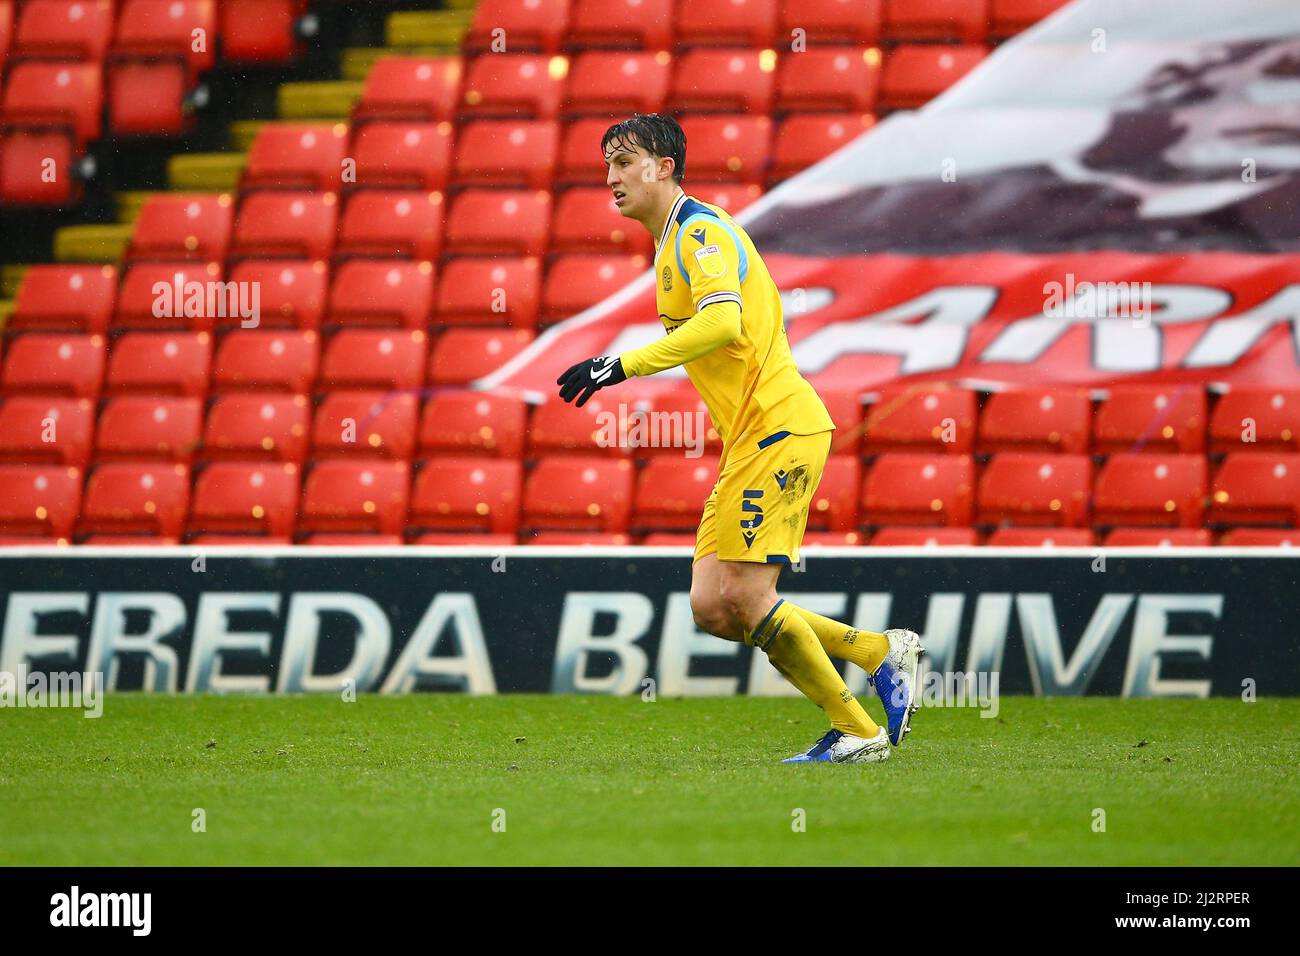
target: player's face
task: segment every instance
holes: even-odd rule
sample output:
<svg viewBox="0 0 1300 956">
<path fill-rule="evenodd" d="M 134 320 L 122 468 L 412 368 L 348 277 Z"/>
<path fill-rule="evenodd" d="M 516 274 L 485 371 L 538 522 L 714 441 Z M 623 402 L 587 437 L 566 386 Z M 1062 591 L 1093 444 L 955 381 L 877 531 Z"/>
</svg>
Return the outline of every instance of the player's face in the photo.
<svg viewBox="0 0 1300 956">
<path fill-rule="evenodd" d="M 607 169 L 607 186 L 611 189 L 616 206 L 625 218 L 644 219 L 653 207 L 652 198 L 659 182 L 659 165 L 661 161 L 652 156 L 642 147 L 631 148 L 625 145 L 613 145 L 606 155 Z"/>
</svg>

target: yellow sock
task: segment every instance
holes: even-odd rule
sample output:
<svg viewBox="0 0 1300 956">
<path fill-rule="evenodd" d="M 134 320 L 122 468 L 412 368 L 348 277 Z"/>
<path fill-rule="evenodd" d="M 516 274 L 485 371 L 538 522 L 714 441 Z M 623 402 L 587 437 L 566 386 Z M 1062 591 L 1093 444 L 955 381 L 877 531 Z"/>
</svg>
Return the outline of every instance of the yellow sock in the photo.
<svg viewBox="0 0 1300 956">
<path fill-rule="evenodd" d="M 772 664 L 798 689 L 828 715 L 834 728 L 842 732 L 869 739 L 878 735 L 879 729 L 850 692 L 819 642 L 817 636 L 796 607 L 779 599 L 760 624 L 745 636 L 745 642 L 766 651 Z"/>
<path fill-rule="evenodd" d="M 884 634 L 854 628 L 801 607 L 792 606 L 801 618 L 809 624 L 824 650 L 832 657 L 849 661 L 865 670 L 869 674 L 873 674 L 888 653 L 888 639 Z"/>
</svg>

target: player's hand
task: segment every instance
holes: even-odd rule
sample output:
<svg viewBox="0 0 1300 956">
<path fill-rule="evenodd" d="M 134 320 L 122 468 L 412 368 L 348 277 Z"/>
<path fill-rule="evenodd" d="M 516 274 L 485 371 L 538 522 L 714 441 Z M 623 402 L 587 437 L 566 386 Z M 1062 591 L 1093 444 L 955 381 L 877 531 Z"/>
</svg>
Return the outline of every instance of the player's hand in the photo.
<svg viewBox="0 0 1300 956">
<path fill-rule="evenodd" d="M 560 398 L 567 403 L 578 396 L 577 407 L 582 407 L 595 392 L 602 388 L 617 384 L 626 380 L 627 376 L 623 369 L 619 356 L 591 358 L 573 365 L 558 378 L 556 384 L 560 386 Z"/>
</svg>

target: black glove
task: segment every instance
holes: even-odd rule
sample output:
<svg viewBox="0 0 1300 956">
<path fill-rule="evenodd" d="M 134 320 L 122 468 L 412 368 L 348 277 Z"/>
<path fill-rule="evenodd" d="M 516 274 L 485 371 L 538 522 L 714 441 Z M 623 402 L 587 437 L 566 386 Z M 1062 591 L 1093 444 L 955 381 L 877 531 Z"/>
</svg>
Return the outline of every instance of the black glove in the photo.
<svg viewBox="0 0 1300 956">
<path fill-rule="evenodd" d="M 578 395 L 577 407 L 582 407 L 595 392 L 602 388 L 614 385 L 625 381 L 627 377 L 618 356 L 608 357 L 603 356 L 586 360 L 573 365 L 557 379 L 557 385 L 561 386 L 559 394 L 563 401 L 570 402 Z"/>
</svg>

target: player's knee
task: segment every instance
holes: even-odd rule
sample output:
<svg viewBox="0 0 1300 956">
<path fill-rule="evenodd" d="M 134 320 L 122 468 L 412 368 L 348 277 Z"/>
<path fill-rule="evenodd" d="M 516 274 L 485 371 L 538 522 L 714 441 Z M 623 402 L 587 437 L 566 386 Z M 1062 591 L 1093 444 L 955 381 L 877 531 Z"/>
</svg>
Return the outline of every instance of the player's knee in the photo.
<svg viewBox="0 0 1300 956">
<path fill-rule="evenodd" d="M 741 579 L 726 577 L 721 583 L 719 597 L 724 613 L 742 630 L 752 629 L 769 609 L 776 599 L 767 586 L 757 587 L 751 582 Z"/>
<path fill-rule="evenodd" d="M 691 597 L 691 604 L 695 625 L 699 630 L 719 636 L 725 636 L 731 628 L 731 623 L 718 596 L 707 597 L 692 590 Z"/>
</svg>

